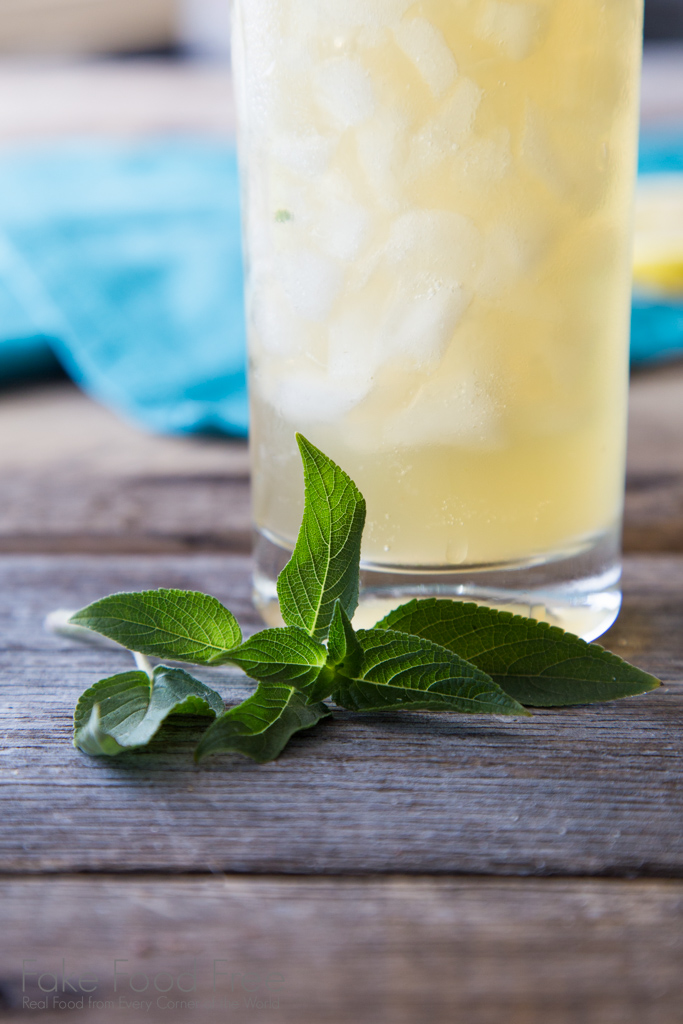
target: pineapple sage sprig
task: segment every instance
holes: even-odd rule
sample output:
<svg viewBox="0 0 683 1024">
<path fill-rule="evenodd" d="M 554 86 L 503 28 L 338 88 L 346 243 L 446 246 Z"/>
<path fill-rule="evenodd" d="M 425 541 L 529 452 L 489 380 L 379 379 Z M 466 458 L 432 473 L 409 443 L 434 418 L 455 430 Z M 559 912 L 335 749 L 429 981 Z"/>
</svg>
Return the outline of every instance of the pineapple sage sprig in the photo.
<svg viewBox="0 0 683 1024">
<path fill-rule="evenodd" d="M 292 557 L 281 573 L 277 587 L 284 627 L 265 629 L 244 642 L 237 620 L 217 599 L 200 593 L 166 589 L 110 595 L 73 615 L 70 622 L 106 636 L 134 652 L 139 669 L 103 679 L 84 692 L 76 706 L 74 744 L 87 754 L 110 756 L 147 745 L 170 715 L 189 714 L 213 717 L 194 754 L 197 761 L 214 754 L 237 752 L 264 763 L 278 756 L 294 733 L 310 728 L 331 712 L 327 702 L 358 712 L 409 710 L 528 716 L 525 706 L 558 706 L 611 700 L 655 689 L 658 680 L 602 648 L 547 624 L 474 604 L 439 599 L 413 600 L 393 611 L 372 628 L 355 630 L 351 622 L 358 603 L 360 550 L 366 502 L 347 474 L 302 436 L 297 435 L 304 470 L 305 506 L 300 532 Z M 252 696 L 227 711 L 220 695 L 179 667 L 160 665 L 152 669 L 145 656 L 202 666 L 231 664 L 259 683 Z"/>
</svg>

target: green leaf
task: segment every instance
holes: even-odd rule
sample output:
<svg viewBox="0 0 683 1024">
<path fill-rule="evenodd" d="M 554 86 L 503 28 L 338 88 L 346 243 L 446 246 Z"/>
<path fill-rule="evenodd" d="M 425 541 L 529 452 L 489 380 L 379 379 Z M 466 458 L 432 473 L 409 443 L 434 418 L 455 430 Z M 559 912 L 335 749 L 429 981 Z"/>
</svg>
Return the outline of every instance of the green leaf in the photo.
<svg viewBox="0 0 683 1024">
<path fill-rule="evenodd" d="M 263 683 L 288 685 L 305 694 L 311 703 L 324 699 L 330 695 L 334 686 L 332 672 L 326 668 L 327 652 L 324 646 L 299 627 L 263 629 L 230 654 L 230 661 L 244 670 L 249 676 Z"/>
<path fill-rule="evenodd" d="M 356 636 L 362 651 L 361 665 L 353 678 L 338 675 L 338 686 L 333 695 L 335 702 L 350 710 L 373 711 L 405 709 L 522 715 L 528 714 L 523 707 L 510 697 L 486 674 L 444 648 L 428 640 L 396 631 L 376 629 L 358 631 Z"/>
<path fill-rule="evenodd" d="M 73 745 L 85 753 L 92 756 L 115 756 L 125 751 L 125 747 L 121 746 L 102 726 L 100 708 L 99 704 L 95 704 L 91 709 L 90 718 L 74 734 Z"/>
<path fill-rule="evenodd" d="M 272 760 L 278 756 L 295 733 L 313 726 L 332 712 L 323 704 L 308 705 L 304 697 L 291 687 L 282 685 L 259 685 L 254 694 L 239 705 L 231 709 L 215 721 L 204 734 L 195 752 L 195 760 L 200 761 L 209 756 L 216 754 L 238 752 L 262 763 Z"/>
<path fill-rule="evenodd" d="M 435 599 L 412 601 L 390 613 L 376 626 L 426 638 L 456 653 L 490 675 L 508 694 L 524 704 L 534 706 L 558 706 L 606 701 L 650 691 L 660 685 L 656 678 L 633 666 L 596 644 L 590 644 L 559 628 L 528 618 L 474 604 Z"/>
<path fill-rule="evenodd" d="M 131 650 L 160 658 L 199 664 L 215 665 L 227 660 L 227 654 L 241 643 L 240 627 L 232 614 L 215 598 L 201 593 L 166 589 L 149 591 L 113 594 L 94 603 L 74 614 L 69 621 L 102 634 Z"/>
<path fill-rule="evenodd" d="M 349 677 L 353 678 L 359 670 L 362 661 L 363 653 L 355 632 L 347 615 L 340 603 L 336 602 L 328 639 L 328 663 L 338 668 L 341 673 Z"/>
<path fill-rule="evenodd" d="M 159 666 L 154 671 L 152 680 L 145 672 L 135 671 L 120 674 L 100 681 L 81 695 L 74 712 L 74 745 L 87 754 L 113 756 L 124 751 L 144 746 L 152 739 L 168 716 L 174 714 L 210 715 L 214 717 L 224 713 L 225 705 L 220 695 L 183 670 Z"/>
<path fill-rule="evenodd" d="M 297 438 L 304 468 L 305 505 L 301 528 L 292 557 L 280 574 L 277 585 L 281 613 L 286 624 L 301 627 L 318 640 L 324 640 L 327 636 L 334 609 L 335 601 L 339 600 L 348 617 L 352 617 L 358 602 L 360 548 L 366 508 L 364 499 L 351 479 L 332 461 L 298 433 Z"/>
</svg>

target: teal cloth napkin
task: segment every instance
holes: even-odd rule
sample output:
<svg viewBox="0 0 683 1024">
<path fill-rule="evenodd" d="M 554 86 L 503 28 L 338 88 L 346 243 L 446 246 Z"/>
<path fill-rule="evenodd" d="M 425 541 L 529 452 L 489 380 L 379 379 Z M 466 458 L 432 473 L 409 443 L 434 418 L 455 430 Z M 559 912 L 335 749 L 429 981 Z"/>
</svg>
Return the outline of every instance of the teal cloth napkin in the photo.
<svg viewBox="0 0 683 1024">
<path fill-rule="evenodd" d="M 221 142 L 180 140 L 124 143 L 86 143 L 22 149 L 0 153 L 0 379 L 48 372 L 57 358 L 74 380 L 94 397 L 155 432 L 216 431 L 244 435 L 247 430 L 244 315 L 237 166 L 233 148 Z"/>
<path fill-rule="evenodd" d="M 52 373 L 59 363 L 92 396 L 154 432 L 210 431 L 245 435 L 248 421 L 245 373 L 245 338 L 237 165 L 233 148 L 224 142 L 180 139 L 124 143 L 88 142 L 26 147 L 0 151 L 0 381 Z M 641 363 L 683 353 L 683 304 L 635 298 L 632 321 L 632 360 Z M 683 171 L 683 129 L 645 133 L 641 141 L 640 173 Z"/>
</svg>

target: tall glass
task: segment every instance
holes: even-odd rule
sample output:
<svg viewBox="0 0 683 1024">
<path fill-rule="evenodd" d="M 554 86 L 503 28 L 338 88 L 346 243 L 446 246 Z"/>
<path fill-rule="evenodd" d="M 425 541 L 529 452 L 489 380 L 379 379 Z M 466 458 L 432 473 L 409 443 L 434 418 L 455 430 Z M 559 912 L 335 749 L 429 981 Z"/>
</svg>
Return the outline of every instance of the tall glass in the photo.
<svg viewBox="0 0 683 1024">
<path fill-rule="evenodd" d="M 642 0 L 236 0 L 233 41 L 246 253 L 256 560 L 255 599 L 267 621 L 278 621 L 275 580 L 297 536 L 304 499 L 294 433 L 299 430 L 347 470 L 368 500 L 360 624 L 415 596 L 465 597 L 544 618 L 593 639 L 611 625 L 619 610 L 619 541 L 625 453 L 632 198 L 635 164 Z"/>
</svg>

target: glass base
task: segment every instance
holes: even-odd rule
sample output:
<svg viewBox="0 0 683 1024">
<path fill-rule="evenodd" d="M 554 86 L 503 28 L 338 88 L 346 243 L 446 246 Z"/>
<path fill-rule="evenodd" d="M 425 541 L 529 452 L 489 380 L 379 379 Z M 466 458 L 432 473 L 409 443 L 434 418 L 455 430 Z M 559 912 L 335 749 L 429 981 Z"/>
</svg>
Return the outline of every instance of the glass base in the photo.
<svg viewBox="0 0 683 1024">
<path fill-rule="evenodd" d="M 432 597 L 470 601 L 548 622 L 591 641 L 606 631 L 616 619 L 621 606 L 619 541 L 617 529 L 576 550 L 543 560 L 511 565 L 447 567 L 437 569 L 384 567 L 367 563 L 361 564 L 361 589 L 359 606 L 353 621 L 357 628 L 369 628 L 391 610 L 412 599 Z M 276 579 L 291 555 L 291 550 L 259 530 L 255 537 L 253 591 L 254 604 L 268 626 L 283 625 L 277 598 Z"/>
</svg>

